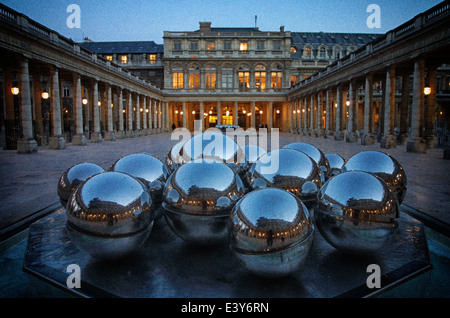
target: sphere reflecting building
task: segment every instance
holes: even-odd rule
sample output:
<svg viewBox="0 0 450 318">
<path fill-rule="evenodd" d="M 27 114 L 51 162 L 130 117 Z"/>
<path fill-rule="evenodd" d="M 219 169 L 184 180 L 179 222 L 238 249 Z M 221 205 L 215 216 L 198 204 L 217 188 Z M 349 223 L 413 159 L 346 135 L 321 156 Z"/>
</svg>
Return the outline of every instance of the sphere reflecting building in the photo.
<svg viewBox="0 0 450 318">
<path fill-rule="evenodd" d="M 382 248 L 395 232 L 398 226 L 399 208 L 398 200 L 382 179 L 370 173 L 359 171 L 348 171 L 339 174 L 328 180 L 320 190 L 318 196 L 318 203 L 315 208 L 315 224 L 325 240 L 337 249 L 351 254 L 370 254 Z"/>
<path fill-rule="evenodd" d="M 166 157 L 166 164 L 169 171 L 171 173 L 175 170 L 182 161 L 181 160 L 180 155 L 180 151 L 185 142 L 186 141 L 181 141 L 172 146 L 171 148 L 167 154 Z"/>
<path fill-rule="evenodd" d="M 314 226 L 309 216 L 308 209 L 298 198 L 288 191 L 277 188 L 268 188 L 255 190 L 246 194 L 234 207 L 230 218 L 229 245 L 234 254 L 249 271 L 259 276 L 268 277 L 280 277 L 289 275 L 300 269 L 310 251 L 313 239 Z"/>
<path fill-rule="evenodd" d="M 206 162 L 202 159 L 181 165 L 169 178 L 164 189 L 164 199 L 163 206 L 165 210 L 165 218 L 170 227 L 176 235 L 188 242 L 198 245 L 214 244 L 223 240 L 227 234 L 227 223 L 231 210 L 236 203 L 245 193 L 245 189 L 240 178 L 236 172 L 226 164 L 222 162 Z"/>
<path fill-rule="evenodd" d="M 282 148 L 285 148 L 294 149 L 302 152 L 306 154 L 312 158 L 319 166 L 319 167 L 324 173 L 324 177 L 327 178 L 330 172 L 330 168 L 328 160 L 324 153 L 318 148 L 310 144 L 306 143 L 299 142 L 295 142 L 287 145 Z"/>
<path fill-rule="evenodd" d="M 58 183 L 57 190 L 58 195 L 61 203 L 63 207 L 66 207 L 69 198 L 76 187 L 88 178 L 94 175 L 105 171 L 103 168 L 96 164 L 90 163 L 79 163 L 81 164 L 76 164 L 67 169 L 61 176 Z"/>
<path fill-rule="evenodd" d="M 309 156 L 302 152 L 293 149 L 281 148 L 267 153 L 260 157 L 255 164 L 253 164 L 247 177 L 249 185 L 254 189 L 269 187 L 276 187 L 284 189 L 298 196 L 309 209 L 317 202 L 317 192 L 321 187 L 324 181 L 322 173 L 318 166 Z"/>
<path fill-rule="evenodd" d="M 348 159 L 341 171 L 350 171 L 352 170 L 363 171 L 375 174 L 386 182 L 389 187 L 397 196 L 400 205 L 403 201 L 407 191 L 407 181 L 406 174 L 403 168 L 396 159 L 388 154 L 378 151 L 364 151 L 354 155 Z"/>
<path fill-rule="evenodd" d="M 326 157 L 329 163 L 329 171 L 328 178 L 336 175 L 341 172 L 342 169 L 345 163 L 345 159 L 341 156 L 337 154 L 325 154 Z"/>
<path fill-rule="evenodd" d="M 112 171 L 126 173 L 140 180 L 148 189 L 152 197 L 153 202 L 156 208 L 156 218 L 162 216 L 162 209 L 159 209 L 163 199 L 163 193 L 164 185 L 169 175 L 168 169 L 163 163 L 163 162 L 154 156 L 148 153 L 137 153 L 124 156 L 113 163 L 109 170 Z"/>
<path fill-rule="evenodd" d="M 97 259 L 109 260 L 121 258 L 139 249 L 150 234 L 154 220 L 154 214 L 151 196 L 144 184 L 137 179 L 127 174 L 119 172 L 104 172 L 91 177 L 79 185 L 72 194 L 67 205 L 66 218 L 66 225 L 70 239 L 79 249 Z"/>
</svg>

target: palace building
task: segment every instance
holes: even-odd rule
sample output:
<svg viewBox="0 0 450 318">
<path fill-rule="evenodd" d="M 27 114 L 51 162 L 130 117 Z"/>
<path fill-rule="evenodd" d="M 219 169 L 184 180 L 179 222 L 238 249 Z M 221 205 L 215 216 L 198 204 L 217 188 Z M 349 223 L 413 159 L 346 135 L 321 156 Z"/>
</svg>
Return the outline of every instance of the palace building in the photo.
<svg viewBox="0 0 450 318">
<path fill-rule="evenodd" d="M 211 22 L 200 22 L 197 31 L 164 31 L 162 45 L 151 41 L 94 42 L 86 38 L 82 43 L 76 43 L 4 5 L 0 5 L 0 52 L 1 58 L 0 139 L 2 149 L 16 149 L 20 152 L 35 152 L 38 145 L 48 144 L 50 148 L 63 149 L 67 141 L 82 146 L 88 141 L 97 142 L 168 131 L 173 125 L 191 130 L 202 130 L 222 124 L 231 124 L 244 128 L 277 128 L 283 131 L 369 144 L 375 142 L 388 149 L 404 143 L 408 151 L 425 152 L 427 148 L 445 145 L 447 138 L 448 113 L 450 101 L 450 38 L 450 8 L 446 0 L 385 34 L 357 33 L 303 32 L 287 31 L 282 25 L 279 30 L 267 31 L 245 27 L 214 27 Z"/>
</svg>

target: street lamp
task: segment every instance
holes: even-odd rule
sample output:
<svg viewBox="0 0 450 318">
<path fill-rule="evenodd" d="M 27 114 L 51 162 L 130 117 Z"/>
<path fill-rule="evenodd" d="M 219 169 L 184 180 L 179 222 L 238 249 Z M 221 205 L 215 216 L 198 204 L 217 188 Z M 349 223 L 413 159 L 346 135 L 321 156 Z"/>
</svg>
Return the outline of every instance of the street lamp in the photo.
<svg viewBox="0 0 450 318">
<path fill-rule="evenodd" d="M 431 87 L 427 86 L 425 87 L 424 88 L 424 94 L 426 95 L 430 95 L 431 93 Z"/>
<path fill-rule="evenodd" d="M 85 96 L 82 100 L 82 104 L 85 105 L 89 104 L 88 103 L 88 100 Z"/>
<path fill-rule="evenodd" d="M 47 100 L 49 98 L 49 94 L 45 89 L 41 94 L 42 99 Z"/>
<path fill-rule="evenodd" d="M 13 86 L 11 89 L 11 93 L 14 95 L 18 95 L 20 91 L 18 87 L 17 86 Z"/>
</svg>

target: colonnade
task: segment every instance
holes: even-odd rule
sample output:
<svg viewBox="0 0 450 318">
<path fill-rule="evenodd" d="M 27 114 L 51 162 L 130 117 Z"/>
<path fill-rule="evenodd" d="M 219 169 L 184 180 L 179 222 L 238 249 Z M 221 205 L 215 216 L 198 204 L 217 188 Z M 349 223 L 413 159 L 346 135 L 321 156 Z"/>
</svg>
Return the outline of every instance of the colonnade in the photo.
<svg viewBox="0 0 450 318">
<path fill-rule="evenodd" d="M 359 142 L 365 145 L 373 144 L 378 141 L 381 148 L 394 148 L 401 144 L 406 144 L 406 150 L 412 152 L 425 153 L 427 148 L 437 148 L 437 138 L 434 133 L 434 126 L 436 107 L 436 70 L 439 65 L 421 58 L 417 58 L 406 64 L 394 64 L 388 65 L 382 70 L 371 71 L 361 75 L 348 76 L 345 80 L 305 93 L 292 95 L 290 99 L 291 131 L 301 134 L 351 142 Z"/>
<path fill-rule="evenodd" d="M 19 153 L 32 153 L 37 151 L 38 145 L 48 144 L 50 149 L 64 149 L 69 138 L 63 127 L 67 121 L 71 123 L 71 133 L 70 138 L 73 145 L 86 145 L 88 140 L 92 142 L 113 141 L 117 138 L 134 137 L 168 130 L 169 123 L 168 112 L 168 106 L 161 96 L 145 90 L 127 86 L 126 82 L 122 85 L 118 80 L 109 81 L 104 78 L 89 77 L 57 66 L 33 61 L 26 57 L 16 57 L 16 62 L 2 67 L 3 79 L 3 85 L 5 89 L 4 104 L 5 112 L 4 124 L 6 144 L 12 144 L 9 149 L 17 149 Z"/>
</svg>

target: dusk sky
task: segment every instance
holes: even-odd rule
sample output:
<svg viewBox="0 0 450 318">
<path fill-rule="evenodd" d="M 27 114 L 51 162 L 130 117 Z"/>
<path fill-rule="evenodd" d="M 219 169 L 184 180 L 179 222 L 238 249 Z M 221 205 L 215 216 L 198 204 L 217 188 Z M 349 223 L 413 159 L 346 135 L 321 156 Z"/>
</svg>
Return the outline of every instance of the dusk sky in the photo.
<svg viewBox="0 0 450 318">
<path fill-rule="evenodd" d="M 285 31 L 302 32 L 321 32 L 385 33 L 443 1 L 431 0 L 343 0 L 339 1 L 313 0 L 193 0 L 136 0 L 132 1 L 104 0 L 0 0 L 4 4 L 68 38 L 80 43 L 85 36 L 95 41 L 154 41 L 159 44 L 163 44 L 163 31 L 191 31 L 199 29 L 199 21 L 211 21 L 213 27 L 254 27 L 257 15 L 256 26 L 263 31 L 278 31 L 281 26 L 285 26 Z M 381 28 L 369 28 L 366 23 L 367 19 L 372 13 L 366 10 L 371 3 L 380 7 Z M 80 6 L 80 28 L 68 28 L 66 21 L 73 11 L 67 12 L 67 8 L 71 3 Z"/>
</svg>

